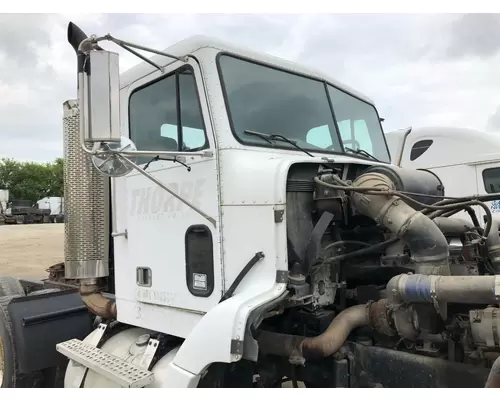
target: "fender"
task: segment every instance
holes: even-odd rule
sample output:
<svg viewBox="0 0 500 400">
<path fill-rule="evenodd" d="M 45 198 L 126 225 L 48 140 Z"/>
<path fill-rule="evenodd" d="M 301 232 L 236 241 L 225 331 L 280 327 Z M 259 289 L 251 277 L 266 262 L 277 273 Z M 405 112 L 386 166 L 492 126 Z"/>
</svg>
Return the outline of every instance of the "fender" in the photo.
<svg viewBox="0 0 500 400">
<path fill-rule="evenodd" d="M 261 306 L 271 302 L 285 292 L 286 283 L 277 283 L 269 290 L 263 293 L 261 288 L 253 286 L 219 304 L 208 312 L 201 320 L 182 344 L 174 358 L 166 370 L 166 387 L 179 388 L 197 387 L 201 374 L 213 363 L 219 362 L 224 363 L 231 363 L 241 360 L 243 352 L 244 341 L 251 338 L 245 338 L 246 325 L 251 312 Z"/>
</svg>

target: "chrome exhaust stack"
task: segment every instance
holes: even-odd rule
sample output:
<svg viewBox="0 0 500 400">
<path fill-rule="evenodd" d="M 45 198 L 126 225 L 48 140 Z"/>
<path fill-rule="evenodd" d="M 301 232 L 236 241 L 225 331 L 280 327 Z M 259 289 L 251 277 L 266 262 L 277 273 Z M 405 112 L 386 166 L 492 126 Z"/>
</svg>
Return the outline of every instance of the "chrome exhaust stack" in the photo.
<svg viewBox="0 0 500 400">
<path fill-rule="evenodd" d="M 109 241 L 110 235 L 109 208 L 110 200 L 109 185 L 110 179 L 95 169 L 89 156 L 81 144 L 81 135 L 80 106 L 77 100 L 67 100 L 63 105 L 64 147 L 65 167 L 64 172 L 65 222 L 65 243 L 64 247 L 65 261 L 65 279 L 79 280 L 82 299 L 91 312 L 104 318 L 111 318 L 116 317 L 116 306 L 114 302 L 104 297 L 99 290 L 99 278 L 109 277 Z M 79 44 L 88 37 L 75 25 L 71 22 L 68 26 L 68 41 L 77 52 Z M 83 59 L 78 54 L 78 71 L 83 71 Z M 86 149 L 91 150 L 89 143 Z"/>
</svg>

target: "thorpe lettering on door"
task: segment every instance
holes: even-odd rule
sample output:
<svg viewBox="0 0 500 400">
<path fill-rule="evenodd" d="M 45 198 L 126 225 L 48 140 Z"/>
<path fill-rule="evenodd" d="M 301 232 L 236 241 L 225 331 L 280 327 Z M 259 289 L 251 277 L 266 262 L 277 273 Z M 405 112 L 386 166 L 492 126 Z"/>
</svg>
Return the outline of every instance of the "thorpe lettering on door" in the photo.
<svg viewBox="0 0 500 400">
<path fill-rule="evenodd" d="M 130 201 L 129 216 L 142 216 L 169 213 L 180 211 L 187 206 L 178 199 L 157 185 L 132 190 L 130 196 Z M 197 207 L 201 207 L 204 187 L 205 179 L 200 179 L 195 181 L 190 181 L 167 183 L 167 185 L 171 190 Z"/>
</svg>

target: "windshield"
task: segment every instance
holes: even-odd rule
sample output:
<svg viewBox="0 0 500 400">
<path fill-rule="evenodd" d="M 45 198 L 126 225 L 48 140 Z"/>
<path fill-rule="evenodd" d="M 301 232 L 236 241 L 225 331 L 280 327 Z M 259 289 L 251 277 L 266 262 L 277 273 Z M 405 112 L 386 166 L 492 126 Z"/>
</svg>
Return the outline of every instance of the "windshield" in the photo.
<svg viewBox="0 0 500 400">
<path fill-rule="evenodd" d="M 221 55 L 218 62 L 231 125 L 237 140 L 245 144 L 264 146 L 272 146 L 290 149 L 295 149 L 292 145 L 283 141 L 270 143 L 257 135 L 248 135 L 245 131 L 259 132 L 268 135 L 281 135 L 307 150 L 319 152 L 342 152 L 341 137 L 345 147 L 355 150 L 364 150 L 384 162 L 389 162 L 389 157 L 378 117 L 374 107 L 323 82 L 247 61 L 228 55 Z M 334 114 L 330 105 L 330 99 L 333 106 Z M 340 131 L 340 138 L 337 130 L 337 124 Z"/>
</svg>

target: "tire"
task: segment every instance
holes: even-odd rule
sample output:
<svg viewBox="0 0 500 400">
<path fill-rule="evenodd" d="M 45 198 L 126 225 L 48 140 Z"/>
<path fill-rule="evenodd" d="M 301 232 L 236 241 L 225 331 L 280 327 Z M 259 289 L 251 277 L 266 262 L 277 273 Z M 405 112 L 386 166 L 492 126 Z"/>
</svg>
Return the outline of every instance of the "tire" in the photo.
<svg viewBox="0 0 500 400">
<path fill-rule="evenodd" d="M 9 296 L 0 297 L 0 356 L 2 359 L 3 370 L 1 372 L 1 388 L 32 388 L 35 384 L 33 376 L 19 374 L 18 367 L 17 356 L 15 350 L 11 322 L 7 307 L 13 298 L 24 297 L 19 295 L 15 295 Z"/>
<path fill-rule="evenodd" d="M 18 279 L 11 276 L 0 276 L 0 297 L 7 296 L 11 296 L 15 295 L 24 296 L 25 292 L 23 287 Z"/>
<path fill-rule="evenodd" d="M 45 294 L 57 292 L 60 292 L 60 289 L 53 288 L 49 288 L 47 289 L 43 289 L 34 291 L 29 293 L 27 296 L 32 296 Z"/>
</svg>

